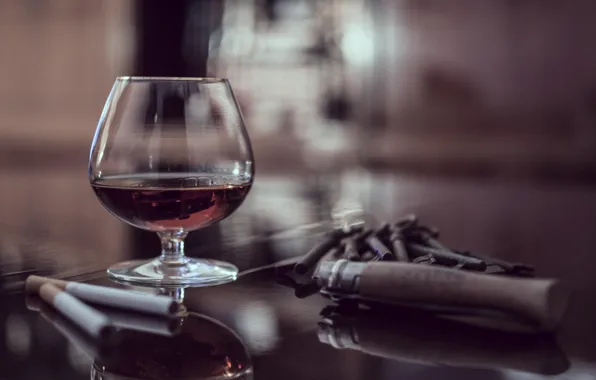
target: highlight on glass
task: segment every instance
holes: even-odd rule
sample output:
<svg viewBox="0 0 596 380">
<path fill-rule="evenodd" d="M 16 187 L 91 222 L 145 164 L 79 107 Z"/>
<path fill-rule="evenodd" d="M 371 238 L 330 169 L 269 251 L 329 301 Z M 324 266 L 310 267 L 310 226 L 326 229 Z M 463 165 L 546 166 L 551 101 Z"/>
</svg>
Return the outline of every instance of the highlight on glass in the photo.
<svg viewBox="0 0 596 380">
<path fill-rule="evenodd" d="M 89 181 L 99 200 L 109 212 L 132 226 L 158 233 L 162 247 L 161 256 L 150 261 L 120 263 L 108 269 L 109 276 L 119 281 L 156 286 L 194 285 L 198 286 L 219 284 L 235 280 L 238 270 L 233 264 L 215 260 L 187 257 L 184 253 L 184 240 L 189 232 L 217 223 L 231 214 L 242 204 L 252 185 L 254 174 L 254 163 L 251 145 L 239 107 L 227 79 L 209 78 L 118 77 L 110 93 L 100 119 L 91 148 L 89 167 Z"/>
</svg>

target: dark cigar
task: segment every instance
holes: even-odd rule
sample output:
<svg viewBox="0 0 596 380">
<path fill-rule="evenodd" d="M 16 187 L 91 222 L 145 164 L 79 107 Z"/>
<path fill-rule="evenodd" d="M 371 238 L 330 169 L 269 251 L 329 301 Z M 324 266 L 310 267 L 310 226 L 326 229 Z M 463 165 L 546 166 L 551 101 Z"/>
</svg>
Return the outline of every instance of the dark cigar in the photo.
<svg viewBox="0 0 596 380">
<path fill-rule="evenodd" d="M 416 215 L 411 214 L 396 223 L 395 226 L 399 229 L 408 229 L 414 227 L 418 225 L 418 220 Z"/>
<path fill-rule="evenodd" d="M 487 266 L 485 262 L 479 259 L 472 257 L 457 254 L 450 251 L 440 250 L 423 246 L 423 245 L 413 243 L 407 245 L 409 251 L 415 256 L 422 256 L 431 255 L 439 264 L 456 266 L 459 265 L 464 268 L 478 271 L 482 271 L 486 270 Z"/>
<path fill-rule="evenodd" d="M 511 274 L 522 275 L 532 275 L 534 271 L 534 268 L 530 266 L 518 263 L 510 263 L 500 259 L 496 258 L 489 257 L 485 257 L 478 255 L 474 255 L 479 259 L 483 260 L 491 265 L 496 265 L 501 267 L 502 269 Z M 460 254 L 466 256 L 470 255 L 466 252 L 456 251 L 457 254 Z"/>
<path fill-rule="evenodd" d="M 362 263 L 340 260 L 322 263 L 313 277 L 321 287 L 330 293 L 336 293 L 344 295 L 355 295 L 360 299 L 388 303 L 411 303 L 441 306 L 453 306 L 496 310 L 533 321 L 545 331 L 550 331 L 559 325 L 565 313 L 569 298 L 569 292 L 559 281 L 552 279 L 522 279 L 493 276 L 465 271 L 460 271 L 439 267 L 396 262 L 380 262 Z"/>
<path fill-rule="evenodd" d="M 415 237 L 422 241 L 427 246 L 438 250 L 449 251 L 453 251 L 437 240 L 440 232 L 436 229 L 424 226 L 416 225 L 407 229 L 407 234 L 410 236 Z"/>
<path fill-rule="evenodd" d="M 375 255 L 370 251 L 365 251 L 362 255 L 362 261 L 371 261 L 375 259 Z"/>
<path fill-rule="evenodd" d="M 356 241 L 351 237 L 347 237 L 349 238 L 344 239 L 343 244 L 344 242 L 344 256 L 347 260 L 354 261 L 360 261 L 360 256 L 358 250 L 358 245 Z"/>
<path fill-rule="evenodd" d="M 342 252 L 338 247 L 334 247 L 333 249 L 332 247 L 322 259 L 323 260 L 336 260 L 340 258 L 341 258 Z"/>
<path fill-rule="evenodd" d="M 383 223 L 379 229 L 377 230 L 376 235 L 381 238 L 383 238 L 387 236 L 391 233 L 391 225 L 388 223 Z"/>
<path fill-rule="evenodd" d="M 377 260 L 385 261 L 392 260 L 396 257 L 380 240 L 377 236 L 371 234 L 366 240 L 368 245 L 374 252 Z"/>
<path fill-rule="evenodd" d="M 281 274 L 275 278 L 276 283 L 280 285 L 288 287 L 294 289 L 298 286 L 299 286 L 296 281 L 286 274 Z"/>
<path fill-rule="evenodd" d="M 79 299 L 92 303 L 101 305 L 163 316 L 170 316 L 176 314 L 180 309 L 180 304 L 170 297 L 159 295 L 151 295 L 120 289 L 54 279 L 36 276 L 28 276 L 26 283 L 26 291 L 29 293 L 37 293 L 44 284 L 49 283 Z"/>
<path fill-rule="evenodd" d="M 321 242 L 311 249 L 308 253 L 303 256 L 301 260 L 296 263 L 294 269 L 297 274 L 305 274 L 316 265 L 317 262 L 336 245 L 338 244 L 342 236 L 342 233 L 338 231 L 333 231 Z"/>
<path fill-rule="evenodd" d="M 393 248 L 393 252 L 398 260 L 396 261 L 406 262 L 410 262 L 409 256 L 403 241 L 403 235 L 400 229 L 394 229 L 391 233 L 389 241 L 390 240 Z"/>
<path fill-rule="evenodd" d="M 319 292 L 320 288 L 318 284 L 314 281 L 311 282 L 307 284 L 298 286 L 295 290 L 295 296 L 298 298 L 305 298 L 315 294 Z"/>
</svg>

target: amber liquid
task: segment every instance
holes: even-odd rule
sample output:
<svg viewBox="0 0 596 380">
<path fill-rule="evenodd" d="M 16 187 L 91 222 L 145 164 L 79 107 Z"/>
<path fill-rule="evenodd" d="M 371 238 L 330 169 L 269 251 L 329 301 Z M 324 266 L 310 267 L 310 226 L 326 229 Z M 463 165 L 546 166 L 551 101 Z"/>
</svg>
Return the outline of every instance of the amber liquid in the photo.
<svg viewBox="0 0 596 380">
<path fill-rule="evenodd" d="M 190 231 L 202 228 L 225 218 L 240 206 L 250 189 L 250 184 L 222 184 L 230 181 L 222 177 L 200 177 L 208 179 L 209 184 L 197 185 L 195 181 L 173 175 L 136 175 L 128 177 L 123 176 L 105 177 L 91 184 L 94 191 L 106 209 L 119 218 L 136 227 L 153 231 Z"/>
</svg>

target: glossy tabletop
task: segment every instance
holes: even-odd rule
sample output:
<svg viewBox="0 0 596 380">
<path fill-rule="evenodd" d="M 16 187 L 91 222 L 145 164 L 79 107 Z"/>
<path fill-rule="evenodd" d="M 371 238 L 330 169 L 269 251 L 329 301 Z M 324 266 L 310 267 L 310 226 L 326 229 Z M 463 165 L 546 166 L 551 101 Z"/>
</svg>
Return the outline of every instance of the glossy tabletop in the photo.
<svg viewBox="0 0 596 380">
<path fill-rule="evenodd" d="M 43 200 L 23 201 L 22 193 L 6 193 L 2 222 L 7 226 L 0 234 L 2 282 L 0 317 L 0 379 L 193 379 L 216 378 L 295 379 L 463 379 L 596 378 L 596 266 L 593 258 L 596 245 L 596 192 L 588 185 L 582 185 L 417 177 L 362 170 L 258 176 L 253 190 L 240 210 L 222 223 L 193 234 L 188 243 L 188 254 L 230 260 L 244 272 L 236 282 L 221 286 L 170 292 L 183 299 L 190 313 L 178 327 L 181 331 L 173 336 L 121 330 L 119 344 L 99 345 L 78 332 L 68 321 L 22 292 L 22 281 L 30 272 L 119 287 L 105 277 L 105 268 L 116 261 L 151 257 L 154 253 L 145 249 L 159 244 L 156 238 L 122 227 L 118 221 L 105 214 L 78 173 L 72 173 L 73 182 L 80 186 L 80 194 L 68 196 L 48 190 Z M 424 223 L 440 228 L 442 241 L 459 248 L 534 265 L 538 276 L 559 278 L 573 289 L 573 297 L 562 327 L 553 335 L 523 334 L 482 329 L 411 309 L 360 311 L 339 308 L 318 294 L 303 298 L 276 282 L 275 269 L 250 270 L 304 254 L 329 227 L 334 210 L 360 206 L 369 221 L 395 220 L 408 213 L 416 213 Z M 14 191 L 50 177 L 46 172 L 35 178 L 21 178 Z M 53 203 L 56 211 L 39 211 L 38 204 Z M 11 203 L 20 211 L 21 224 L 15 223 Z M 149 293 L 160 290 L 134 288 Z M 66 223 L 69 233 L 60 232 Z"/>
</svg>

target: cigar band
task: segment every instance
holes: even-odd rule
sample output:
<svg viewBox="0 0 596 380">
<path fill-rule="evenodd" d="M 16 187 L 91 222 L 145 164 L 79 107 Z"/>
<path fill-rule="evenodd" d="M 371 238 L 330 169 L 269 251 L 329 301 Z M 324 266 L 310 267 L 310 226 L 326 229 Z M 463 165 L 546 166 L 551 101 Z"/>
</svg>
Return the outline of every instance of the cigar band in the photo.
<svg viewBox="0 0 596 380">
<path fill-rule="evenodd" d="M 348 261 L 344 259 L 340 259 L 335 262 L 332 267 L 330 273 L 328 280 L 327 287 L 331 289 L 338 288 L 340 285 L 340 281 L 341 273 L 344 268 L 348 263 Z"/>
</svg>

